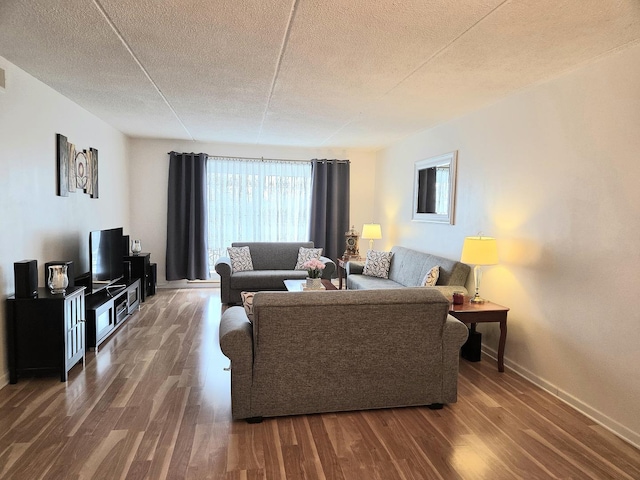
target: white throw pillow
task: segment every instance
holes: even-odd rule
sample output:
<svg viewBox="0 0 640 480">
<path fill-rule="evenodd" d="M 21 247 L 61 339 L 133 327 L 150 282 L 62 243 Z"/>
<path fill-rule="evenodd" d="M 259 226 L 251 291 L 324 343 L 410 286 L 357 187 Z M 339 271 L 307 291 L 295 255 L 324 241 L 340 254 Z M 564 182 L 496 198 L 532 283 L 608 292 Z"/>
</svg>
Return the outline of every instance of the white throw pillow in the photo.
<svg viewBox="0 0 640 480">
<path fill-rule="evenodd" d="M 244 309 L 248 318 L 251 323 L 253 323 L 253 298 L 256 292 L 248 292 L 242 291 L 241 296 L 242 300 Z"/>
<path fill-rule="evenodd" d="M 232 272 L 250 271 L 253 270 L 253 266 L 249 246 L 244 246 L 242 247 L 227 247 L 229 257 L 231 262 Z"/>
<path fill-rule="evenodd" d="M 363 272 L 364 275 L 387 279 L 389 274 L 390 265 L 392 254 L 392 252 L 384 252 L 369 250 L 367 254 Z"/>
<path fill-rule="evenodd" d="M 310 248 L 300 247 L 299 249 L 296 266 L 295 266 L 294 270 L 306 270 L 303 266 L 304 263 L 312 259 L 319 259 L 322 253 L 323 248 Z"/>
<path fill-rule="evenodd" d="M 422 282 L 422 286 L 429 287 L 435 286 L 439 277 L 439 273 L 440 267 L 438 266 L 433 266 L 427 273 L 425 277 Z"/>
</svg>

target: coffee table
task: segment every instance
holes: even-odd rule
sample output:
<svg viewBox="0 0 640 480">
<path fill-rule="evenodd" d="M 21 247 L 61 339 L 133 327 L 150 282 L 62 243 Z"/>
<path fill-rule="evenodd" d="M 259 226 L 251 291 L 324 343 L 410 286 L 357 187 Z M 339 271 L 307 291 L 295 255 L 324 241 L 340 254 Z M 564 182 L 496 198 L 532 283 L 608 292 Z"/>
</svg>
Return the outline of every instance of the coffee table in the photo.
<svg viewBox="0 0 640 480">
<path fill-rule="evenodd" d="M 504 350 L 506 342 L 507 330 L 507 314 L 510 308 L 487 301 L 484 303 L 478 304 L 470 303 L 467 299 L 463 304 L 459 305 L 451 304 L 449 314 L 466 324 L 470 326 L 470 331 L 475 332 L 477 323 L 492 322 L 498 322 L 500 325 L 500 336 L 498 350 L 498 358 L 497 360 L 499 372 L 504 372 Z"/>
<path fill-rule="evenodd" d="M 306 285 L 306 279 L 288 279 L 283 281 L 288 291 L 315 291 L 313 290 L 309 290 L 303 289 L 303 285 Z M 324 287 L 324 290 L 337 290 L 337 289 L 330 280 L 326 279 L 322 279 L 321 282 Z M 321 290 L 314 290 L 317 291 L 323 291 Z"/>
</svg>

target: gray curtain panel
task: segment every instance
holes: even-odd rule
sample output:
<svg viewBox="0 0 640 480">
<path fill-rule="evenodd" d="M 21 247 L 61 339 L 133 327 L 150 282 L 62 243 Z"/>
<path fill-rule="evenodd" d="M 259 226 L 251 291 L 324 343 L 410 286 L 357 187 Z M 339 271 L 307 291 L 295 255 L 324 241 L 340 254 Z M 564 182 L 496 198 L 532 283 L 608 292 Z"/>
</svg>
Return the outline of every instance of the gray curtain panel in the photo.
<svg viewBox="0 0 640 480">
<path fill-rule="evenodd" d="M 169 152 L 170 158 L 168 192 L 167 238 L 166 261 L 166 277 L 167 281 L 186 279 L 208 279 L 207 217 L 207 191 L 206 166 L 207 154 Z"/>
<path fill-rule="evenodd" d="M 312 164 L 312 191 L 310 233 L 310 240 L 314 242 L 315 246 L 324 248 L 323 255 L 335 260 L 345 252 L 345 233 L 349 228 L 350 192 L 350 162 L 346 160 L 313 159 Z"/>
</svg>

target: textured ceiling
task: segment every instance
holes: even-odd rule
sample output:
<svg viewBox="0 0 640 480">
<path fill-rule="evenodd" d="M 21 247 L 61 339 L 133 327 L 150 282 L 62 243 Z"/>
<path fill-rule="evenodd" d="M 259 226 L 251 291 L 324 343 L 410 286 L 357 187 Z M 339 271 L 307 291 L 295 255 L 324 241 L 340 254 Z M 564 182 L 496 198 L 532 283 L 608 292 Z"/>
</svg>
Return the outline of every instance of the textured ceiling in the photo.
<svg viewBox="0 0 640 480">
<path fill-rule="evenodd" d="M 130 136 L 277 145 L 380 148 L 411 134 L 472 111 L 530 85 L 556 77 L 618 49 L 640 42 L 640 0 L 121 0 L 0 0 L 0 55 Z"/>
</svg>

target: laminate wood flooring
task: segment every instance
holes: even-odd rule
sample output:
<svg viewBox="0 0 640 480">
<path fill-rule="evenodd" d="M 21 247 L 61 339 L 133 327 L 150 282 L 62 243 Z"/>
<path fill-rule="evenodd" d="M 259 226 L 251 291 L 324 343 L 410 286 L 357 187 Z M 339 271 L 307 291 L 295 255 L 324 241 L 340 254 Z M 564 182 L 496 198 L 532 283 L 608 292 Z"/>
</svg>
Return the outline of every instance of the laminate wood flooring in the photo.
<svg viewBox="0 0 640 480">
<path fill-rule="evenodd" d="M 221 308 L 218 289 L 158 290 L 130 320 L 102 346 L 98 354 L 88 353 L 85 366 L 74 366 L 66 384 L 57 377 L 25 378 L 0 390 L 0 479 L 342 479 L 640 479 L 640 451 L 510 371 L 500 374 L 491 358 L 475 364 L 460 360 L 459 402 L 436 412 L 423 407 L 274 418 L 255 425 L 231 420 L 228 362 L 218 348 L 218 330 Z"/>
</svg>

